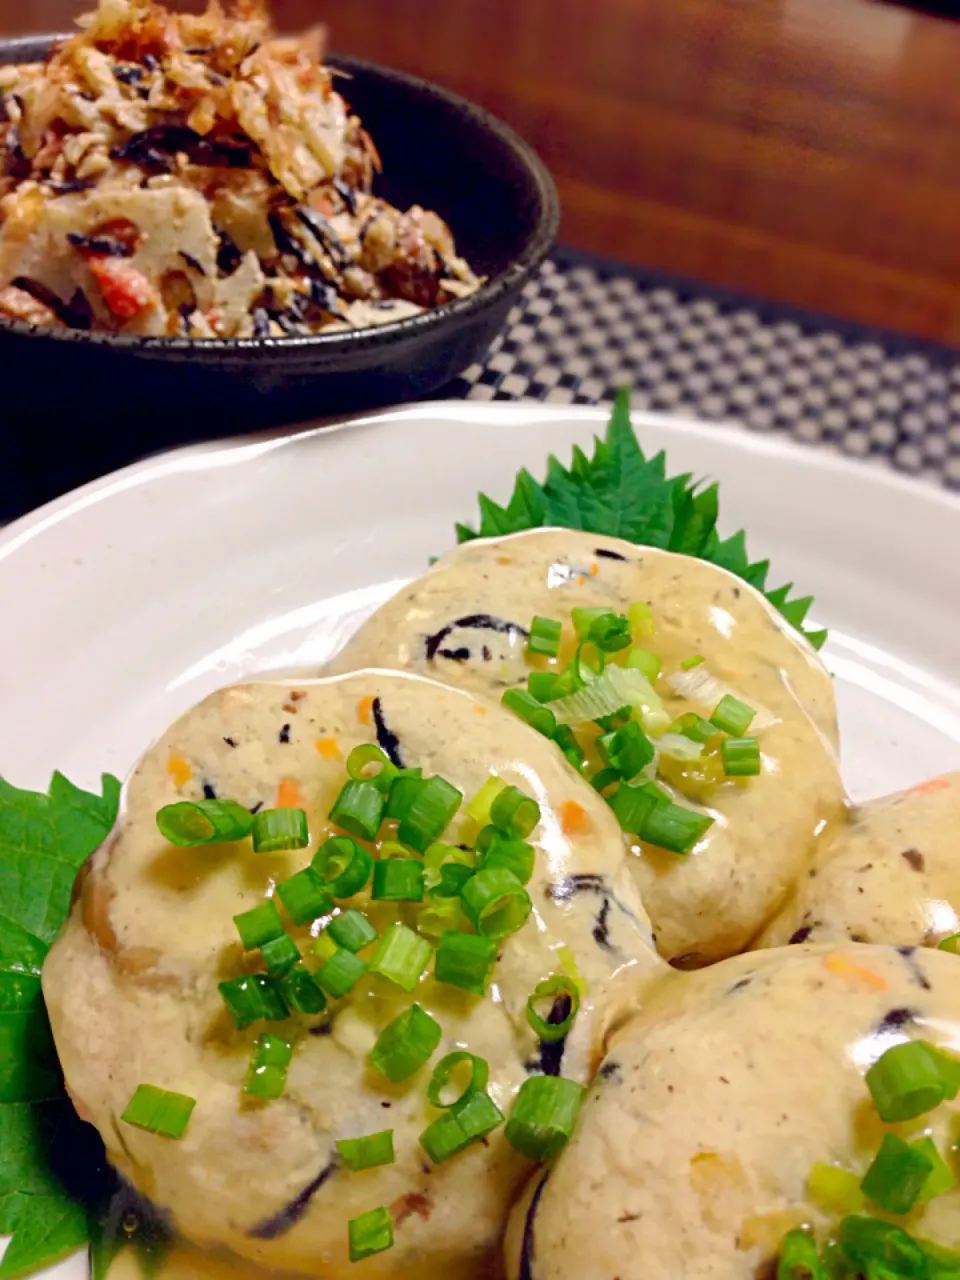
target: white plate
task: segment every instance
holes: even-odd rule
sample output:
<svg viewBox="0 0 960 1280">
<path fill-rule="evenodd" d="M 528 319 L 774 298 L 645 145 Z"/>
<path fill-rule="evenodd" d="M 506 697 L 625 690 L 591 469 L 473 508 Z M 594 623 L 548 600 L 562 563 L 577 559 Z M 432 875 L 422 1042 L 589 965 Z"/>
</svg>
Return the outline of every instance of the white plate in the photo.
<svg viewBox="0 0 960 1280">
<path fill-rule="evenodd" d="M 140 463 L 67 496 L 13 525 L 0 536 L 0 774 L 18 785 L 43 787 L 56 767 L 81 785 L 95 786 L 103 769 L 124 775 L 146 744 L 181 711 L 220 684 L 272 668 L 320 664 L 366 614 L 454 541 L 454 521 L 475 519 L 478 488 L 504 501 L 521 465 L 541 476 L 549 451 L 568 461 L 572 444 L 585 444 L 606 425 L 605 410 L 446 402 L 388 411 L 335 427 L 193 447 Z M 956 636 L 960 595 L 960 501 L 879 470 L 717 426 L 637 414 L 634 420 L 645 448 L 667 450 L 670 469 L 720 480 L 724 531 L 746 526 L 753 555 L 772 558 L 771 586 L 789 578 L 816 597 L 815 620 L 832 628 L 825 658 L 837 677 L 846 780 L 858 797 L 911 784 L 937 771 L 960 767 L 960 665 Z M 48 1279 L 86 1274 L 80 1255 L 48 1273 Z"/>
</svg>

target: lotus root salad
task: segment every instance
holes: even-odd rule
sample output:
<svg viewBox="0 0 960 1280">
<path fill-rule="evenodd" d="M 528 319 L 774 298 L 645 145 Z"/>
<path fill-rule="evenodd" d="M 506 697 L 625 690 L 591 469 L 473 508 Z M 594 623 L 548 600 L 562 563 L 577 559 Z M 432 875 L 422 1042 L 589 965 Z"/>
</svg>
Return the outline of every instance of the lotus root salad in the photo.
<svg viewBox="0 0 960 1280">
<path fill-rule="evenodd" d="M 47 797 L 0 785 L 0 865 L 10 886 L 0 918 L 0 1028 L 0 1157 L 1 1225 L 15 1231 L 4 1274 L 26 1276 L 90 1239 L 96 1280 L 124 1280 L 140 1257 L 159 1280 L 292 1277 L 444 1280 L 960 1280 L 960 874 L 960 781 L 951 773 L 867 804 L 848 800 L 840 778 L 837 716 L 824 633 L 802 627 L 809 601 L 772 590 L 735 538 L 629 542 L 592 515 L 629 440 L 614 437 L 539 488 L 527 476 L 508 508 L 484 507 L 493 534 L 467 538 L 374 612 L 324 669 L 251 680 L 211 692 L 149 747 L 123 785 L 106 778 L 102 797 L 79 792 L 57 774 Z M 100 1133 L 113 1181 L 89 1211 L 59 1192 L 32 1136 L 53 1107 L 68 1111 L 60 1078 L 79 1115 Z M 688 511 L 687 530 L 702 523 L 697 499 L 667 479 L 663 509 Z M 558 509 L 587 531 L 544 524 Z"/>
<path fill-rule="evenodd" d="M 276 337 L 374 325 L 410 316 L 475 292 L 481 282 L 457 252 L 452 234 L 438 214 L 418 206 L 400 211 L 372 191 L 381 166 L 375 143 L 349 105 L 350 81 L 323 63 L 324 37 L 320 27 L 297 37 L 277 37 L 260 7 L 242 0 L 227 15 L 214 0 L 203 15 L 173 14 L 151 0 L 100 0 L 98 9 L 81 19 L 79 32 L 57 45 L 45 63 L 0 67 L 0 317 L 41 325 L 115 333 L 196 338 Z"/>
</svg>

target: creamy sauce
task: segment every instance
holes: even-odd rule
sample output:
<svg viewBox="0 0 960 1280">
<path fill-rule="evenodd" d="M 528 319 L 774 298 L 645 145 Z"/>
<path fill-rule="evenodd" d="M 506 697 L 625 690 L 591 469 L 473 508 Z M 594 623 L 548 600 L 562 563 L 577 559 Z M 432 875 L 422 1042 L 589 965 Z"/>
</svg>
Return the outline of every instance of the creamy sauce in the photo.
<svg viewBox="0 0 960 1280">
<path fill-rule="evenodd" d="M 757 944 L 762 947 L 783 945 L 790 942 L 848 940 L 934 947 L 941 939 L 960 930 L 960 773 L 930 780 L 913 789 L 853 808 L 846 823 L 838 825 L 821 847 L 819 860 L 800 880 L 784 911 L 772 922 Z"/>
<path fill-rule="evenodd" d="M 611 1038 L 604 1064 L 585 1104 L 577 1133 L 544 1182 L 536 1177 L 513 1218 L 507 1243 L 510 1280 L 605 1280 L 642 1276 L 647 1280 L 749 1280 L 766 1275 L 787 1230 L 809 1222 L 821 1240 L 834 1224 L 807 1197 L 807 1180 L 814 1162 L 834 1163 L 862 1175 L 875 1155 L 884 1131 L 863 1081 L 864 1071 L 887 1049 L 903 1039 L 920 1038 L 960 1050 L 960 989 L 957 958 L 933 951 L 904 955 L 894 948 L 847 946 L 791 948 L 743 956 L 694 975 L 675 975 L 657 987 L 636 1018 Z M 951 1192 L 897 1220 L 913 1234 L 954 1245 L 960 1237 L 960 1196 Z M 948 1103 L 920 1119 L 896 1127 L 906 1139 L 931 1134 L 942 1152 L 953 1142 L 959 1105 Z"/>
<path fill-rule="evenodd" d="M 426 1100 L 427 1070 L 398 1086 L 373 1072 L 365 1059 L 381 1029 L 416 998 L 442 1025 L 444 1037 L 435 1057 L 464 1046 L 490 1062 L 490 1095 L 505 1114 L 523 1079 L 546 1066 L 524 1010 L 537 981 L 563 969 L 564 948 L 590 988 L 554 1068 L 586 1083 L 592 1076 L 609 1009 L 643 975 L 659 970 L 647 917 L 626 870 L 617 822 L 604 802 L 565 766 L 550 744 L 505 712 L 463 693 L 400 673 L 371 672 L 330 680 L 242 685 L 222 690 L 188 713 L 148 752 L 127 784 L 119 827 L 91 863 L 70 920 L 48 956 L 42 979 L 58 1051 L 72 1096 L 103 1135 L 111 1161 L 196 1244 L 222 1245 L 256 1264 L 328 1277 L 354 1274 L 347 1251 L 347 1220 L 382 1204 L 393 1209 L 396 1247 L 364 1264 L 365 1275 L 484 1275 L 494 1266 L 503 1219 L 529 1164 L 508 1145 L 501 1129 L 435 1169 L 426 1161 L 417 1137 L 435 1113 Z M 354 745 L 374 740 L 379 731 L 392 734 L 406 765 L 441 774 L 471 798 L 492 771 L 537 798 L 543 817 L 532 838 L 538 862 L 528 889 L 535 907 L 526 925 L 502 944 L 486 1000 L 424 977 L 413 998 L 377 978 L 333 1014 L 303 1023 L 283 1097 L 267 1105 L 241 1101 L 241 1085 L 258 1027 L 236 1032 L 217 991 L 217 982 L 243 971 L 244 959 L 231 917 L 270 895 L 275 882 L 305 865 L 330 829 L 324 817 L 346 777 L 343 761 Z M 295 788 L 308 812 L 312 845 L 296 854 L 254 855 L 248 845 L 181 849 L 164 842 L 154 816 L 165 803 L 213 792 L 246 805 L 274 805 L 280 785 Z M 198 1102 L 183 1140 L 169 1141 L 122 1123 L 118 1117 L 141 1081 L 189 1094 Z M 355 1176 L 338 1165 L 334 1142 L 393 1127 L 397 1162 Z M 575 830 L 565 831 L 561 814 L 570 800 L 580 807 Z M 307 953 L 307 929 L 292 932 Z M 457 819 L 448 840 L 468 833 Z"/>
<path fill-rule="evenodd" d="M 760 734 L 764 770 L 759 778 L 723 782 L 704 796 L 704 806 L 716 821 L 686 858 L 637 842 L 632 847 L 631 870 L 653 922 L 661 955 L 685 966 L 699 966 L 740 951 L 776 911 L 814 850 L 817 835 L 843 812 L 843 793 L 836 760 L 837 732 L 832 684 L 814 651 L 756 591 L 731 574 L 708 563 L 614 539 L 564 530 L 537 530 L 502 539 L 474 540 L 441 557 L 428 573 L 382 606 L 332 663 L 335 671 L 373 664 L 417 672 L 498 699 L 505 688 L 524 684 L 531 668 L 551 668 L 548 659 L 527 660 L 525 634 L 535 613 L 569 622 L 572 607 L 607 607 L 623 613 L 633 601 L 650 602 L 657 630 L 643 643 L 661 658 L 663 672 L 677 671 L 684 660 L 700 654 L 713 675 L 733 687 L 750 706 L 765 708 L 768 724 Z M 656 684 L 672 717 L 692 710 L 709 717 L 715 706 L 672 696 L 662 681 Z"/>
</svg>

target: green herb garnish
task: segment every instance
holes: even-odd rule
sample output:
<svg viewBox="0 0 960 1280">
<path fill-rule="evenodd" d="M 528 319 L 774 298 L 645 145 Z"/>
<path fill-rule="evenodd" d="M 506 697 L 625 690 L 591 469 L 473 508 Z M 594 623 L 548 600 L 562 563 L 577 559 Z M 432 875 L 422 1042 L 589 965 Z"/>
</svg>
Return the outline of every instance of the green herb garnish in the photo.
<svg viewBox="0 0 960 1280">
<path fill-rule="evenodd" d="M 743 529 L 724 541 L 717 535 L 718 487 L 715 483 L 702 488 L 689 474 L 667 477 L 664 452 L 648 459 L 639 445 L 630 418 L 628 389 L 618 390 L 605 440 L 596 439 L 592 458 L 577 447 L 569 470 L 551 455 L 544 483 L 538 483 L 526 469 L 519 471 L 508 505 L 500 506 L 485 494 L 479 494 L 480 524 L 476 530 L 462 523 L 455 526 L 459 543 L 478 537 L 498 537 L 538 527 L 557 526 L 613 537 L 706 560 L 732 572 L 758 590 L 819 650 L 827 636 L 826 630 L 804 631 L 803 624 L 813 598 L 790 598 L 792 583 L 769 591 L 766 587 L 769 561 L 749 562 Z"/>
</svg>

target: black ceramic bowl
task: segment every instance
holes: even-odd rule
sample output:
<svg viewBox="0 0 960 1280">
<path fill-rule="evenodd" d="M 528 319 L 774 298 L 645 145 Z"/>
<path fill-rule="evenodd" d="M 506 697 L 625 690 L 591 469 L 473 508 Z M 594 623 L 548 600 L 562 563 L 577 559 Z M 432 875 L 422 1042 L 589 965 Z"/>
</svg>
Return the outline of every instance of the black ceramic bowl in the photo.
<svg viewBox="0 0 960 1280">
<path fill-rule="evenodd" d="M 455 94 L 402 73 L 337 54 L 328 61 L 351 75 L 341 88 L 371 134 L 384 161 L 377 192 L 403 209 L 414 203 L 436 210 L 451 226 L 459 251 L 488 282 L 474 295 L 408 319 L 365 330 L 278 339 L 202 340 L 139 338 L 50 330 L 14 322 L 0 322 L 0 374 L 6 403 L 5 432 L 35 424 L 46 434 L 66 410 L 70 431 L 96 436 L 119 431 L 141 437 L 139 452 L 176 440 L 228 433 L 427 395 L 481 356 L 503 324 L 509 308 L 554 241 L 559 219 L 557 194 L 551 178 L 532 150 L 506 125 Z M 52 36 L 0 40 L 0 64 L 40 60 L 46 55 Z"/>
</svg>

